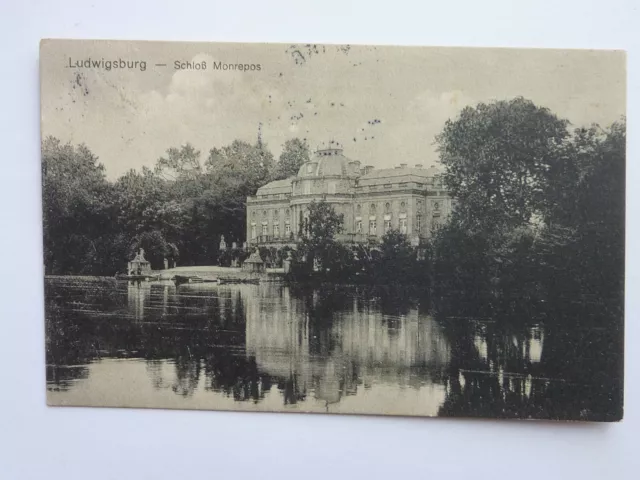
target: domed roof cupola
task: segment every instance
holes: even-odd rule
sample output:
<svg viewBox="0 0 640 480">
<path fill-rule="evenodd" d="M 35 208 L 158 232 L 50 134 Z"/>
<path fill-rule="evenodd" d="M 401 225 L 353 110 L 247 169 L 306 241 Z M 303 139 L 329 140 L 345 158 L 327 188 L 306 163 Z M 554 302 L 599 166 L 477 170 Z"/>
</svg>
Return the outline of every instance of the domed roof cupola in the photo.
<svg viewBox="0 0 640 480">
<path fill-rule="evenodd" d="M 359 168 L 354 167 L 360 162 L 353 162 L 343 155 L 343 148 L 325 148 L 316 150 L 312 158 L 300 167 L 298 174 L 299 177 L 347 176 L 356 176 L 359 172 Z"/>
</svg>

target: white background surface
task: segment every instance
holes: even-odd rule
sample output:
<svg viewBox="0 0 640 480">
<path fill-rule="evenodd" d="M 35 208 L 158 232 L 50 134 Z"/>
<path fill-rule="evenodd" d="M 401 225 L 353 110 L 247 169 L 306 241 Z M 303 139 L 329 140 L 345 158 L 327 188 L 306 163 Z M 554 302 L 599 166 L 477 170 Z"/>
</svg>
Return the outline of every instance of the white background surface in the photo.
<svg viewBox="0 0 640 480">
<path fill-rule="evenodd" d="M 0 479 L 78 479 L 323 478 L 471 478 L 564 479 L 639 478 L 640 451 L 636 445 L 640 404 L 638 400 L 639 341 L 638 234 L 638 124 L 640 74 L 640 5 L 636 0 L 618 1 L 454 1 L 426 2 L 325 0 L 321 2 L 221 1 L 22 1 L 0 0 L 0 266 Z M 628 50 L 627 307 L 625 420 L 619 424 L 569 424 L 565 423 L 278 414 L 60 408 L 46 408 L 45 399 L 39 139 L 38 42 L 43 37 L 110 38 L 153 40 L 242 41 L 589 48 L 618 48 Z"/>
</svg>

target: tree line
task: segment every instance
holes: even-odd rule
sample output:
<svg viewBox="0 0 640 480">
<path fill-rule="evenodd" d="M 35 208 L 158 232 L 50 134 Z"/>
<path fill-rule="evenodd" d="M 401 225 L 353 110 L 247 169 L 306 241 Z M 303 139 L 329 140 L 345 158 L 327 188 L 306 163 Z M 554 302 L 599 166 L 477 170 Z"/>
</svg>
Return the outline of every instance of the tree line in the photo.
<svg viewBox="0 0 640 480">
<path fill-rule="evenodd" d="M 444 181 L 458 205 L 447 223 L 431 233 L 429 240 L 415 247 L 399 232 L 388 232 L 379 245 L 346 246 L 334 240 L 342 228 L 342 219 L 324 202 L 311 204 L 308 223 L 295 253 L 290 278 L 350 283 L 412 284 L 431 289 L 435 298 L 447 299 L 447 292 L 465 292 L 464 301 L 487 308 L 494 304 L 485 299 L 498 299 L 507 306 L 527 305 L 523 298 L 560 305 L 607 303 L 621 310 L 624 286 L 625 158 L 626 126 L 624 118 L 608 127 L 573 127 L 568 121 L 524 98 L 468 106 L 454 119 L 448 120 L 435 140 L 444 169 Z M 109 275 L 123 269 L 125 261 L 140 247 L 144 248 L 153 268 L 162 268 L 164 257 L 184 265 L 223 263 L 242 252 L 218 252 L 220 236 L 241 246 L 245 233 L 246 198 L 268 181 L 291 177 L 309 157 L 308 145 L 299 139 L 288 140 L 277 162 L 265 144 L 236 141 L 221 148 L 212 148 L 204 162 L 200 152 L 189 145 L 168 149 L 152 169 L 132 170 L 114 181 L 107 181 L 103 167 L 86 145 L 73 146 L 48 137 L 42 144 L 45 267 L 48 274 L 86 274 Z M 288 253 L 262 250 L 265 260 L 279 265 Z M 453 306 L 463 308 L 459 296 Z"/>
<path fill-rule="evenodd" d="M 164 259 L 183 265 L 214 264 L 220 261 L 219 243 L 222 235 L 230 248 L 235 241 L 240 248 L 245 236 L 246 197 L 255 194 L 259 187 L 272 180 L 282 179 L 296 174 L 299 168 L 309 157 L 309 146 L 299 138 L 287 140 L 277 161 L 264 143 L 252 144 L 238 140 L 221 148 L 212 148 L 205 160 L 199 151 L 189 144 L 167 150 L 165 155 L 158 159 L 153 169 L 143 167 L 141 171 L 131 170 L 114 181 L 107 180 L 104 167 L 86 145 L 65 144 L 52 136 L 42 141 L 43 212 L 45 272 L 49 274 L 78 274 L 111 275 L 126 268 L 126 263 L 140 247 L 144 249 L 153 269 L 163 268 Z"/>
</svg>

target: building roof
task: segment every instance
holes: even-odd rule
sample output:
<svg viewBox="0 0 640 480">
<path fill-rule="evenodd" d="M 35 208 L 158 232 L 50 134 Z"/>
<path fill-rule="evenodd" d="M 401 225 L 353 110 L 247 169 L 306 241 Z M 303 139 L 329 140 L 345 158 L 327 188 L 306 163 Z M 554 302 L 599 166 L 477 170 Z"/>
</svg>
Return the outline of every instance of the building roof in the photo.
<svg viewBox="0 0 640 480">
<path fill-rule="evenodd" d="M 395 168 L 374 170 L 360 177 L 360 185 L 375 185 L 396 182 L 414 182 L 425 183 L 428 179 L 442 175 L 441 169 L 435 166 L 428 168 Z"/>
<path fill-rule="evenodd" d="M 141 248 L 136 254 L 133 260 L 131 260 L 131 263 L 150 263 L 145 259 L 144 254 L 144 250 Z"/>
<path fill-rule="evenodd" d="M 434 165 L 428 168 L 415 167 L 387 168 L 378 170 L 374 169 L 363 175 L 360 162 L 351 160 L 344 156 L 341 148 L 329 148 L 322 150 L 318 150 L 311 159 L 300 167 L 297 177 L 290 177 L 286 179 L 273 181 L 259 188 L 256 194 L 258 196 L 286 194 L 292 193 L 292 183 L 296 178 L 334 176 L 353 178 L 359 177 L 360 185 L 364 186 L 375 185 L 383 185 L 391 183 L 411 182 L 432 184 L 431 179 L 442 175 L 442 168 L 438 165 Z"/>
<path fill-rule="evenodd" d="M 342 148 L 326 148 L 328 149 L 317 150 L 312 158 L 301 166 L 298 172 L 298 177 L 344 176 L 357 176 L 360 171 L 360 163 L 349 159 L 342 154 Z"/>
<path fill-rule="evenodd" d="M 295 177 L 290 177 L 286 179 L 273 181 L 259 188 L 256 195 L 263 195 L 285 193 L 291 193 L 291 186 L 292 182 Z"/>
<path fill-rule="evenodd" d="M 258 251 L 256 250 L 242 263 L 257 264 L 262 264 L 264 263 L 260 256 Z"/>
<path fill-rule="evenodd" d="M 131 263 L 148 264 L 150 262 L 148 261 L 143 259 L 143 260 L 138 259 L 137 257 L 132 260 L 131 260 L 130 264 Z"/>
</svg>

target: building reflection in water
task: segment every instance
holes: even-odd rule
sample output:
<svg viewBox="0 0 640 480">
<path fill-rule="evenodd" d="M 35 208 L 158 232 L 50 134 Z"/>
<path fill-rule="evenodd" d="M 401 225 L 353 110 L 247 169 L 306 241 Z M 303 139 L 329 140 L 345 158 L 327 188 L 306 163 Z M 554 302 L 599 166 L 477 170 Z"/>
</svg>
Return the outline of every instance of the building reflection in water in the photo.
<svg viewBox="0 0 640 480">
<path fill-rule="evenodd" d="M 374 384 L 387 384 L 403 387 L 418 387 L 427 383 L 442 382 L 442 376 L 450 357 L 449 345 L 436 322 L 430 317 L 418 314 L 418 308 L 411 308 L 406 315 L 385 315 L 374 302 L 362 302 L 347 296 L 346 306 L 340 303 L 344 298 L 339 295 L 322 298 L 317 291 L 307 296 L 293 297 L 288 288 L 261 284 L 259 294 L 243 297 L 246 314 L 246 354 L 255 358 L 258 369 L 272 376 L 285 378 L 294 385 L 296 396 L 303 398 L 312 391 L 315 398 L 329 404 L 338 402 L 344 395 L 354 395 L 360 387 L 366 388 Z M 324 311 L 329 314 L 317 314 Z"/>
<path fill-rule="evenodd" d="M 376 299 L 363 301 L 351 293 L 340 292 L 327 296 L 317 291 L 293 295 L 288 287 L 276 284 L 226 286 L 198 285 L 176 287 L 172 285 L 141 282 L 127 285 L 129 315 L 137 319 L 145 319 L 144 324 L 156 324 L 156 328 L 142 326 L 142 349 L 147 357 L 146 370 L 154 389 L 172 389 L 176 394 L 188 396 L 201 387 L 207 390 L 223 391 L 237 399 L 258 401 L 277 385 L 285 404 L 293 404 L 311 398 L 329 405 L 337 403 L 345 396 L 352 396 L 375 385 L 415 388 L 434 383 L 444 384 L 443 376 L 450 358 L 450 347 L 440 327 L 431 317 L 419 314 L 417 307 L 396 312 L 387 308 L 384 312 Z"/>
<path fill-rule="evenodd" d="M 116 376 L 127 391 L 144 389 L 134 375 L 141 371 L 151 395 L 161 407 L 168 398 L 196 401 L 205 409 L 244 400 L 243 409 L 281 409 L 283 404 L 311 410 L 326 409 L 363 413 L 377 412 L 392 405 L 395 413 L 582 419 L 607 419 L 622 392 L 616 376 L 617 357 L 584 355 L 588 351 L 607 351 L 617 332 L 568 323 L 538 324 L 530 318 L 466 318 L 441 316 L 436 320 L 421 310 L 419 300 L 353 288 L 302 291 L 276 284 L 218 286 L 213 284 L 175 286 L 172 282 L 116 282 L 112 279 L 60 278 L 46 279 L 46 350 L 48 391 L 64 404 L 88 404 L 85 396 L 100 391 L 100 405 L 104 404 Z M 113 403 L 121 401 L 114 391 Z"/>
<path fill-rule="evenodd" d="M 171 283 L 130 282 L 127 288 L 129 314 L 136 319 L 149 321 L 170 320 L 170 331 L 160 333 L 157 339 L 150 332 L 143 336 L 148 356 L 157 357 L 147 359 L 147 373 L 155 389 L 169 389 L 178 395 L 190 396 L 199 388 L 225 392 L 238 400 L 260 400 L 277 385 L 285 404 L 295 404 L 310 397 L 329 406 L 377 385 L 387 385 L 396 388 L 420 388 L 426 385 L 441 385 L 449 400 L 486 395 L 504 400 L 515 395 L 524 401 L 548 383 L 535 378 L 535 370 L 530 367 L 542 360 L 544 333 L 539 325 L 508 334 L 494 331 L 487 323 L 465 323 L 470 330 L 456 332 L 453 337 L 433 318 L 420 312 L 418 306 L 396 305 L 377 297 L 365 299 L 355 292 L 323 293 L 317 290 L 292 294 L 290 288 L 277 284 L 226 286 L 200 285 L 176 287 Z M 467 336 L 472 343 L 458 342 L 454 353 L 450 340 Z M 167 332 L 176 337 L 167 339 Z"/>
<path fill-rule="evenodd" d="M 139 320 L 143 319 L 144 315 L 145 305 L 149 303 L 151 292 L 151 283 L 144 281 L 129 281 L 127 284 L 127 289 L 128 311 L 135 319 Z"/>
<path fill-rule="evenodd" d="M 169 281 L 161 282 L 131 281 L 127 283 L 127 296 L 128 314 L 138 320 L 146 319 L 151 320 L 157 320 L 168 315 L 180 315 L 184 313 L 184 310 L 189 308 L 173 283 Z"/>
</svg>

